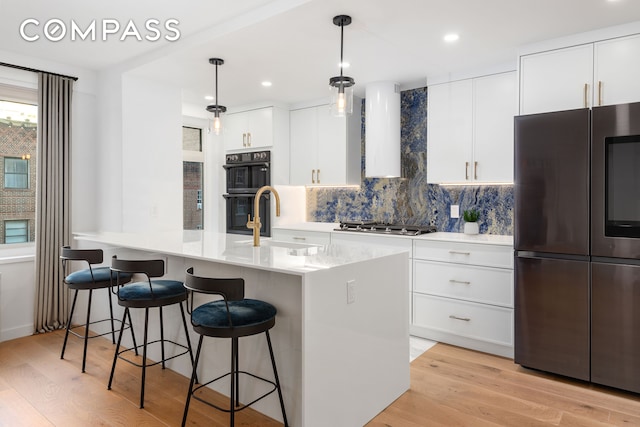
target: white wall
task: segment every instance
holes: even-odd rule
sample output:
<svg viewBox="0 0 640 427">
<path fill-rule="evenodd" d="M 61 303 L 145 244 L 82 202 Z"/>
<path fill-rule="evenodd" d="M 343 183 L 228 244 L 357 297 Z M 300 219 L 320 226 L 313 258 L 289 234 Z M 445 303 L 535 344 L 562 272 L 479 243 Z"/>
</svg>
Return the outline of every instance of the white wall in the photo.
<svg viewBox="0 0 640 427">
<path fill-rule="evenodd" d="M 173 230 L 182 228 L 182 122 L 181 89 L 124 74 L 122 82 L 122 179 L 122 193 L 123 231 Z"/>
</svg>

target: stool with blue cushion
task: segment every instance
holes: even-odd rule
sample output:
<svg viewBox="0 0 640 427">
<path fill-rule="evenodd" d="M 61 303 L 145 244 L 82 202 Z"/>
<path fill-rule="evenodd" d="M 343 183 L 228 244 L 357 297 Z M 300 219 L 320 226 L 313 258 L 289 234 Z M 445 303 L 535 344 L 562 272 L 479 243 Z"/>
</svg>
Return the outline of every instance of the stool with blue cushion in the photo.
<svg viewBox="0 0 640 427">
<path fill-rule="evenodd" d="M 140 408 L 144 408 L 144 392 L 146 373 L 147 368 L 161 363 L 164 370 L 165 362 L 188 353 L 193 365 L 193 356 L 185 314 L 182 302 L 187 300 L 187 293 L 182 281 L 177 280 L 161 279 L 152 280 L 152 278 L 162 277 L 165 271 L 164 260 L 122 260 L 113 255 L 111 269 L 115 274 L 114 282 L 117 293 L 119 305 L 125 307 L 123 319 L 130 315 L 130 308 L 145 308 L 144 340 L 142 345 L 136 345 L 135 340 L 132 348 L 120 349 L 124 329 L 120 330 L 108 385 L 110 391 L 112 384 L 117 361 L 121 359 L 135 366 L 142 368 L 140 403 Z M 177 303 L 180 307 L 187 345 L 164 339 L 163 307 Z M 160 339 L 148 342 L 148 326 L 149 308 L 158 308 L 160 317 Z M 149 344 L 160 343 L 161 349 L 161 360 L 151 363 L 147 362 L 147 349 Z M 132 274 L 141 274 L 146 276 L 146 280 L 125 284 L 121 282 L 120 278 Z M 184 351 L 169 357 L 165 357 L 165 341 L 183 349 Z M 139 347 L 143 347 L 142 363 L 137 363 L 124 355 L 132 351 L 137 355 Z"/>
<path fill-rule="evenodd" d="M 68 246 L 62 246 L 60 259 L 62 263 L 64 282 L 68 288 L 75 291 L 69 316 L 66 327 L 66 331 L 61 354 L 63 360 L 68 339 L 70 333 L 84 340 L 84 344 L 82 364 L 82 370 L 84 374 L 86 366 L 87 344 L 89 339 L 111 334 L 113 343 L 115 344 L 115 327 L 114 323 L 120 319 L 114 319 L 111 292 L 108 293 L 109 301 L 110 317 L 105 319 L 93 321 L 90 320 L 93 291 L 97 289 L 109 289 L 111 285 L 111 272 L 110 267 L 93 267 L 103 262 L 103 251 L 99 249 L 72 249 Z M 89 290 L 86 320 L 86 324 L 72 326 L 72 320 L 77 300 L 79 290 Z M 111 324 L 111 331 L 100 334 L 89 335 L 90 325 L 101 323 L 109 320 Z M 70 272 L 72 262 L 86 264 L 86 269 Z M 121 276 L 121 281 L 126 282 L 131 281 L 131 274 Z M 80 335 L 73 329 L 84 327 L 84 334 Z"/>
<path fill-rule="evenodd" d="M 230 426 L 234 426 L 235 412 L 246 408 L 277 390 L 283 418 L 284 426 L 288 424 L 269 331 L 275 324 L 276 308 L 267 302 L 244 298 L 244 278 L 211 278 L 194 276 L 193 266 L 186 271 L 185 287 L 192 293 L 188 307 L 194 331 L 200 335 L 182 422 L 183 427 L 186 423 L 191 397 L 217 409 L 230 414 Z M 222 338 L 231 338 L 231 371 L 215 379 L 201 384 L 194 388 L 197 378 L 196 372 L 204 336 Z M 274 382 L 239 369 L 238 356 L 239 348 L 238 344 L 239 338 L 265 332 L 274 375 Z M 229 408 L 222 408 L 205 399 L 197 394 L 199 389 L 228 376 L 230 377 L 230 399 Z M 239 374 L 244 374 L 273 385 L 270 390 L 247 404 L 241 405 L 239 401 Z M 193 308 L 193 293 L 220 295 L 222 299 L 209 302 Z"/>
</svg>

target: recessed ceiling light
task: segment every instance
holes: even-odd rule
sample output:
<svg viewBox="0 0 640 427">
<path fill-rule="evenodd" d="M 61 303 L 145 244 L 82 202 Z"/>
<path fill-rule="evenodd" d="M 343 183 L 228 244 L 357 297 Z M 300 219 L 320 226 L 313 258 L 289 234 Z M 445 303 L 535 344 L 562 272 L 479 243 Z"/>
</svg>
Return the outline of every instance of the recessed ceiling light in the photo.
<svg viewBox="0 0 640 427">
<path fill-rule="evenodd" d="M 444 37 L 444 41 L 449 42 L 453 42 L 458 40 L 459 39 L 459 35 L 455 33 L 449 33 L 451 34 L 446 34 Z"/>
<path fill-rule="evenodd" d="M 210 100 L 208 101 L 214 100 L 214 96 L 208 95 L 207 94 L 204 98 L 206 99 L 204 100 Z"/>
<path fill-rule="evenodd" d="M 262 86 L 266 87 L 270 87 L 272 86 L 272 82 L 270 81 L 264 81 L 260 84 L 262 84 Z"/>
</svg>

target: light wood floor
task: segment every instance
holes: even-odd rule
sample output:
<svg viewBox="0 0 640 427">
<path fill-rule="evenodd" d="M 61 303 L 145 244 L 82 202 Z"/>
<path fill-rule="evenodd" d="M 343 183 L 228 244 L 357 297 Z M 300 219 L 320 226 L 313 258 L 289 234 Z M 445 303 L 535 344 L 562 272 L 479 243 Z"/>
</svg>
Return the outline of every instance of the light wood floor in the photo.
<svg viewBox="0 0 640 427">
<path fill-rule="evenodd" d="M 640 426 L 640 396 L 590 385 L 521 368 L 509 360 L 442 344 L 438 344 L 411 363 L 411 389 L 370 422 L 366 427 L 481 426 Z M 125 363 L 119 364 L 112 391 L 106 389 L 114 348 L 110 341 L 100 338 L 90 341 L 86 374 L 80 372 L 82 341 L 71 336 L 64 361 L 59 358 L 63 335 L 60 331 L 0 343 L 0 426 L 14 427 L 23 426 L 180 426 L 188 379 L 158 366 L 150 369 L 147 375 L 145 409 L 138 408 L 140 370 Z M 226 415 L 193 401 L 189 416 L 189 426 L 227 426 Z M 276 426 L 280 424 L 249 409 L 238 415 L 237 426 Z"/>
</svg>

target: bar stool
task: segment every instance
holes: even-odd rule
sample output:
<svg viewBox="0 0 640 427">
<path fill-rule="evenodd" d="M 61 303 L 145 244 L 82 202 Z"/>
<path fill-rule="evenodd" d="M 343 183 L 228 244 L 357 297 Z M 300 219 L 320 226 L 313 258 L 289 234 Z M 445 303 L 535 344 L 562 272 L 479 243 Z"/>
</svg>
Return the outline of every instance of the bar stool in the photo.
<svg viewBox="0 0 640 427">
<path fill-rule="evenodd" d="M 62 246 L 60 259 L 62 263 L 64 282 L 68 288 L 75 291 L 71 309 L 66 327 L 66 331 L 60 358 L 64 359 L 65 350 L 70 333 L 77 337 L 84 339 L 84 344 L 82 364 L 82 372 L 85 372 L 88 339 L 112 334 L 112 341 L 115 345 L 115 328 L 114 321 L 120 322 L 120 319 L 114 319 L 112 302 L 110 291 L 108 294 L 110 318 L 90 322 L 92 298 L 93 291 L 99 289 L 110 289 L 112 276 L 110 267 L 92 267 L 103 262 L 103 251 L 99 249 L 72 249 L 68 246 Z M 73 330 L 84 325 L 71 326 L 79 290 L 89 290 L 86 320 L 84 327 L 84 335 L 79 334 Z M 96 335 L 89 336 L 89 325 L 100 323 L 110 321 L 111 325 L 111 331 Z M 67 274 L 72 262 L 86 263 L 88 268 Z M 124 274 L 121 278 L 123 283 L 131 280 L 131 274 Z"/>
<path fill-rule="evenodd" d="M 193 365 L 193 354 L 183 306 L 182 302 L 187 300 L 188 295 L 182 282 L 177 280 L 152 280 L 151 278 L 162 277 L 164 273 L 164 260 L 122 260 L 113 255 L 111 269 L 115 274 L 115 282 L 119 305 L 125 307 L 123 319 L 130 315 L 130 308 L 145 308 L 144 340 L 142 345 L 136 345 L 135 339 L 131 348 L 120 350 L 120 346 L 123 334 L 122 327 L 119 333 L 110 376 L 107 389 L 111 390 L 117 360 L 121 359 L 142 369 L 140 400 L 140 408 L 144 408 L 144 395 L 146 372 L 147 368 L 161 363 L 164 370 L 165 362 L 188 353 Z M 180 308 L 187 344 L 186 346 L 164 338 L 163 306 L 178 304 Z M 160 339 L 148 342 L 148 326 L 149 308 L 158 308 L 160 320 Z M 161 350 L 161 360 L 147 364 L 147 351 L 148 345 L 160 342 Z M 147 279 L 122 286 L 121 276 L 131 274 L 144 274 Z M 165 341 L 185 350 L 170 357 L 165 357 Z M 142 363 L 138 363 L 124 356 L 124 354 L 133 351 L 137 357 L 139 347 L 143 347 Z"/>
<path fill-rule="evenodd" d="M 244 298 L 244 279 L 240 278 L 229 279 L 200 277 L 193 275 L 193 266 L 186 271 L 185 287 L 192 293 L 198 293 L 220 295 L 224 299 L 209 302 L 193 308 L 193 295 L 187 305 L 194 331 L 200 335 L 182 422 L 183 427 L 186 423 L 191 397 L 219 410 L 230 413 L 230 426 L 234 426 L 234 417 L 236 412 L 246 408 L 277 390 L 283 417 L 284 425 L 288 426 L 283 399 L 271 342 L 269 331 L 275 324 L 276 308 L 267 302 Z M 194 384 L 197 380 L 196 372 L 204 336 L 220 338 L 231 338 L 231 371 L 194 388 Z M 240 370 L 238 362 L 238 338 L 262 333 L 266 335 L 274 376 L 274 381 Z M 230 398 L 229 409 L 220 407 L 196 395 L 197 390 L 230 375 Z M 273 388 L 248 404 L 240 406 L 239 399 L 239 374 L 244 374 L 271 384 Z"/>
</svg>

